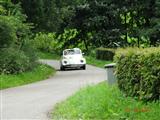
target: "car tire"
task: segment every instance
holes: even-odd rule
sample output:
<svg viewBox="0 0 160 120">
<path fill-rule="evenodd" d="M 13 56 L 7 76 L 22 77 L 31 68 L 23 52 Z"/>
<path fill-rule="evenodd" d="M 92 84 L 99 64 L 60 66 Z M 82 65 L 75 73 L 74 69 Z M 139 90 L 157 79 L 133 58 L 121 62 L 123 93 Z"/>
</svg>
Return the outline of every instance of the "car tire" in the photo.
<svg viewBox="0 0 160 120">
<path fill-rule="evenodd" d="M 85 70 L 86 69 L 86 65 L 82 66 L 82 69 Z"/>
<path fill-rule="evenodd" d="M 64 65 L 63 67 L 62 65 L 60 68 L 61 71 L 64 71 L 65 69 Z"/>
</svg>

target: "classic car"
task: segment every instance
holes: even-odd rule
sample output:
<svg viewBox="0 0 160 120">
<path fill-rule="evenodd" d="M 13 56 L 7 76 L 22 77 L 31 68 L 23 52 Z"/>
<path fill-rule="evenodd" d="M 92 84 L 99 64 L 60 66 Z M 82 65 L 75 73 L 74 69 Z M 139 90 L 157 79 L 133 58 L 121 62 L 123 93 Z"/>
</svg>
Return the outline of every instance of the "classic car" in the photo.
<svg viewBox="0 0 160 120">
<path fill-rule="evenodd" d="M 83 55 L 82 51 L 78 48 L 74 48 L 72 49 L 65 49 L 63 52 L 62 59 L 61 57 L 60 64 L 60 70 L 64 70 L 68 68 L 80 68 L 85 70 L 86 68 L 86 60 L 83 56 Z"/>
</svg>

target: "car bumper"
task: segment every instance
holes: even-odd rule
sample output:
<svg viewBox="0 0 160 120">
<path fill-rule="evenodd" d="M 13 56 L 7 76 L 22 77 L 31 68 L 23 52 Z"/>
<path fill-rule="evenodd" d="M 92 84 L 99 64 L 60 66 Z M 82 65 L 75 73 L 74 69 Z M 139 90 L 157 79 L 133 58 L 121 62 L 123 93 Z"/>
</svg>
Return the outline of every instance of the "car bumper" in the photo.
<svg viewBox="0 0 160 120">
<path fill-rule="evenodd" d="M 86 64 L 65 64 L 67 65 L 63 65 L 63 67 L 70 68 L 75 68 L 84 66 Z"/>
</svg>

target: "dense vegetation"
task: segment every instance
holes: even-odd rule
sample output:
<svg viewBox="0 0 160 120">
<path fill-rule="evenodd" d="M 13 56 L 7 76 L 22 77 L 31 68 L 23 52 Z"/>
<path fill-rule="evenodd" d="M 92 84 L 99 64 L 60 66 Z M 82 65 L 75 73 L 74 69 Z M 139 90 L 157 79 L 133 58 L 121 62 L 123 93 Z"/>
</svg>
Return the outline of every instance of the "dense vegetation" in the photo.
<svg viewBox="0 0 160 120">
<path fill-rule="evenodd" d="M 52 115 L 53 120 L 56 119 L 62 119 L 69 120 L 73 119 L 92 120 L 142 120 L 158 120 L 160 116 L 160 105 L 157 101 L 157 103 L 151 103 L 145 104 L 141 101 L 137 101 L 129 97 L 125 97 L 119 90 L 116 86 L 111 87 L 106 85 L 106 83 L 101 83 L 101 84 L 94 86 L 90 86 L 86 88 L 82 89 L 72 96 L 70 97 L 65 101 L 58 104 L 57 105 L 54 109 Z"/>
<path fill-rule="evenodd" d="M 35 51 L 31 44 L 30 37 L 31 32 L 30 30 L 31 26 L 30 25 L 26 23 L 26 16 L 21 12 L 22 10 L 20 5 L 18 4 L 15 5 L 10 2 L 11 1 L 6 1 L 0 0 L 0 73 L 10 74 L 20 73 L 25 71 L 30 70 L 36 66 L 36 56 L 34 51 Z"/>
<path fill-rule="evenodd" d="M 156 100 L 160 100 L 160 48 L 150 48 L 146 49 L 130 48 L 129 49 L 117 50 L 116 57 L 115 55 L 116 69 L 116 74 L 118 81 L 118 85 L 121 90 L 128 96 L 136 97 L 136 98 L 140 100 L 151 101 Z"/>
<path fill-rule="evenodd" d="M 30 16 L 31 20 L 37 20 L 34 18 L 39 18 L 38 22 L 39 21 L 44 21 L 46 24 L 48 20 L 52 25 L 49 24 L 50 28 L 44 26 L 44 24 L 33 21 L 34 23 L 44 27 L 44 31 L 50 31 L 58 32 L 62 33 L 65 27 L 69 28 L 73 28 L 77 29 L 78 33 L 79 33 L 74 41 L 80 39 L 84 42 L 86 49 L 91 45 L 98 46 L 102 46 L 107 47 L 105 46 L 114 47 L 119 45 L 123 46 L 129 42 L 131 44 L 144 45 L 148 43 L 151 45 L 155 45 L 159 40 L 158 36 L 159 32 L 159 23 L 160 13 L 159 15 L 160 7 L 159 0 L 145 0 L 139 1 L 135 0 L 131 1 L 127 0 L 123 1 L 109 0 L 108 1 L 104 0 L 95 1 L 89 0 L 76 0 L 75 2 L 60 0 L 61 1 L 54 0 L 50 0 L 50 2 L 43 0 L 39 0 L 35 2 L 27 2 L 28 5 L 32 5 L 31 7 L 35 7 L 33 5 L 37 5 L 37 9 L 40 9 L 44 8 L 44 10 L 39 11 L 37 10 L 38 14 L 34 10 L 25 9 L 28 16 Z M 50 14 L 44 14 L 50 17 L 52 19 L 47 19 L 42 16 L 37 16 L 40 15 L 44 15 L 43 11 L 44 13 L 47 8 L 50 13 L 60 13 L 57 15 Z M 51 6 L 45 6 L 48 2 Z M 56 23 L 58 20 L 55 20 L 56 18 L 59 19 L 59 23 Z M 36 13 L 36 17 L 32 12 Z M 26 0 L 22 0 L 22 4 L 23 2 Z M 27 5 L 24 3 L 25 7 Z M 51 10 L 54 8 L 56 10 Z M 59 27 L 60 29 L 56 28 Z"/>
<path fill-rule="evenodd" d="M 96 58 L 102 60 L 108 60 L 113 61 L 113 58 L 115 54 L 116 49 L 106 48 L 97 48 L 96 51 Z"/>
<path fill-rule="evenodd" d="M 65 48 L 72 47 L 79 47 L 84 50 L 91 51 L 91 49 L 99 47 L 113 47 L 136 46 L 141 47 L 158 46 L 160 43 L 160 36 L 159 38 L 160 30 L 160 0 L 131 0 L 133 1 L 127 0 L 91 0 L 37 0 L 11 0 L 15 5 L 20 4 L 22 8 L 22 12 L 27 15 L 26 19 L 28 23 L 33 23 L 34 27 L 31 32 L 37 33 L 36 37 L 39 38 L 39 37 L 43 39 L 43 36 L 47 41 L 46 46 L 36 46 L 41 49 L 46 49 L 52 52 L 56 51 L 54 50 L 60 51 Z M 52 35 L 53 40 L 47 40 L 51 38 Z M 47 46 L 49 43 L 51 46 Z M 3 11 L 1 9 L 1 14 Z"/>
</svg>

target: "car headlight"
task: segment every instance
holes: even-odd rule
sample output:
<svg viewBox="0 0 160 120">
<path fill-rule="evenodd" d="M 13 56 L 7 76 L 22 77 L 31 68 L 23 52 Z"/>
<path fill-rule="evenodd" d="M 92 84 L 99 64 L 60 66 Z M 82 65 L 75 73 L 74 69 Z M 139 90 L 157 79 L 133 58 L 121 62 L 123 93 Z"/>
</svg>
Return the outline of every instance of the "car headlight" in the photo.
<svg viewBox="0 0 160 120">
<path fill-rule="evenodd" d="M 80 62 L 83 63 L 87 62 L 86 61 L 85 58 L 81 58 Z"/>
<path fill-rule="evenodd" d="M 85 62 L 83 61 L 85 60 L 80 60 L 81 63 Z"/>
<path fill-rule="evenodd" d="M 64 63 L 67 64 L 67 61 L 65 59 Z"/>
</svg>

